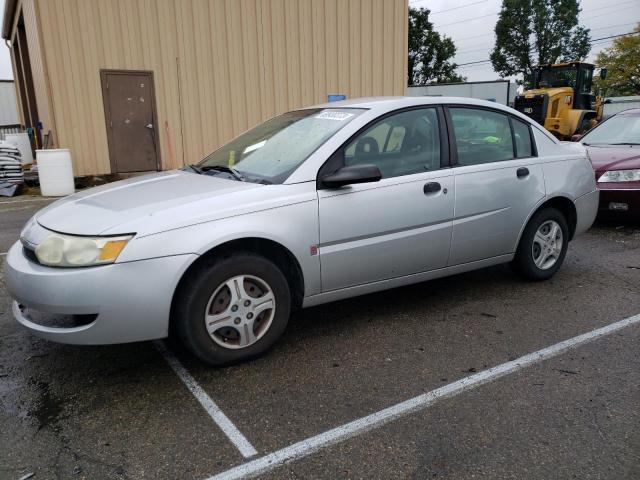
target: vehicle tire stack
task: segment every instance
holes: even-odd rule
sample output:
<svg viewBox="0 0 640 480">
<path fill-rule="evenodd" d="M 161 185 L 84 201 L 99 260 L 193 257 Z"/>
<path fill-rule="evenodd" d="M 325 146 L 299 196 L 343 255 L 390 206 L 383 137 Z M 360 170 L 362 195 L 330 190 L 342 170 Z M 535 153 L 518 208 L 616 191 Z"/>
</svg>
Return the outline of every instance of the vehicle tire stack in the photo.
<svg viewBox="0 0 640 480">
<path fill-rule="evenodd" d="M 17 193 L 24 183 L 24 173 L 23 175 L 21 156 L 19 149 L 13 144 L 5 141 L 0 141 L 0 195 L 7 196 L 12 196 Z"/>
</svg>

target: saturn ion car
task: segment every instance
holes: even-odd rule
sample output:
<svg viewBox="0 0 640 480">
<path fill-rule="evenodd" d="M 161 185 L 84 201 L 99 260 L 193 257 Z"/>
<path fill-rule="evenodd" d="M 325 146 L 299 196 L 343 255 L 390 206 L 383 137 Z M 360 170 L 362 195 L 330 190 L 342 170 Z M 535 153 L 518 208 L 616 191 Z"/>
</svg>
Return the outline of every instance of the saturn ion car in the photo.
<svg viewBox="0 0 640 480">
<path fill-rule="evenodd" d="M 26 328 L 46 339 L 75 344 L 105 344 L 160 339 L 174 331 L 195 355 L 216 366 L 245 359 L 264 353 L 283 334 L 292 310 L 508 262 L 527 279 L 544 280 L 553 276 L 562 264 L 570 240 L 591 226 L 599 204 L 593 171 L 583 146 L 573 143 L 562 144 L 526 116 L 495 103 L 458 98 L 397 98 L 354 99 L 291 111 L 260 124 L 191 166 L 96 187 L 53 203 L 32 217 L 6 257 L 5 281 L 13 299 L 13 316 Z"/>
</svg>

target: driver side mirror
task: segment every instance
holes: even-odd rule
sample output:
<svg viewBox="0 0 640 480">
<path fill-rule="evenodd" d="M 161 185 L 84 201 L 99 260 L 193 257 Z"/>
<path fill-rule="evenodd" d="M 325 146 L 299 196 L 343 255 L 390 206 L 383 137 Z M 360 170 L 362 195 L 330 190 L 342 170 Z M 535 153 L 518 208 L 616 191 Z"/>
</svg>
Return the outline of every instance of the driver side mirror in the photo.
<svg viewBox="0 0 640 480">
<path fill-rule="evenodd" d="M 571 138 L 571 142 L 576 142 L 580 141 L 583 136 L 585 135 L 581 134 L 574 134 Z"/>
<path fill-rule="evenodd" d="M 382 177 L 380 170 L 376 165 L 368 164 L 360 164 L 362 165 L 343 166 L 335 172 L 322 177 L 321 181 L 323 185 L 329 188 L 338 188 L 344 186 L 353 184 L 375 182 L 379 181 Z"/>
</svg>

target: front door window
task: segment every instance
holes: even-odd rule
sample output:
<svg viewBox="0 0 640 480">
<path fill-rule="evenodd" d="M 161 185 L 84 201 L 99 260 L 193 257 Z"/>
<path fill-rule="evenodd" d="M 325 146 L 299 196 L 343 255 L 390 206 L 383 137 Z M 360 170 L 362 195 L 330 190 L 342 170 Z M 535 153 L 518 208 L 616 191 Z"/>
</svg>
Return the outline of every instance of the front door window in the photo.
<svg viewBox="0 0 640 480">
<path fill-rule="evenodd" d="M 345 165 L 370 164 L 376 165 L 380 169 L 383 178 L 388 178 L 436 170 L 440 169 L 440 141 L 437 111 L 433 108 L 426 108 L 406 111 L 388 116 L 372 125 L 348 144 L 345 149 Z"/>
</svg>

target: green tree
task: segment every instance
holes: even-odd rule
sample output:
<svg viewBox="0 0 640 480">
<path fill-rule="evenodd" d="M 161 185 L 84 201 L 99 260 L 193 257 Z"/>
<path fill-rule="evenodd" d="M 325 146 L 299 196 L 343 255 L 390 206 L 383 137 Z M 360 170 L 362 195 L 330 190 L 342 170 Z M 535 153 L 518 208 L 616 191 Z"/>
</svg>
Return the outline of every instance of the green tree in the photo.
<svg viewBox="0 0 640 480">
<path fill-rule="evenodd" d="M 591 49 L 589 30 L 578 25 L 578 15 L 580 11 L 579 0 L 503 0 L 501 10 L 495 28 L 496 42 L 490 57 L 494 70 L 503 76 L 523 75 L 526 79 L 535 65 L 556 63 L 566 61 L 579 61 L 585 59 Z"/>
<path fill-rule="evenodd" d="M 438 82 L 458 82 L 466 80 L 455 72 L 457 65 L 449 60 L 455 55 L 456 48 L 452 40 L 446 36 L 442 36 L 437 32 L 433 30 L 433 25 L 429 20 L 429 10 L 425 8 L 409 8 L 408 23 L 408 82 L 409 86 Z"/>
<path fill-rule="evenodd" d="M 596 76 L 595 81 L 598 91 L 605 93 L 610 96 L 640 95 L 640 24 L 638 24 L 634 30 L 635 34 L 628 35 L 615 39 L 612 46 L 598 53 L 596 60 L 598 66 L 607 68 L 607 75 L 604 81 Z"/>
</svg>

